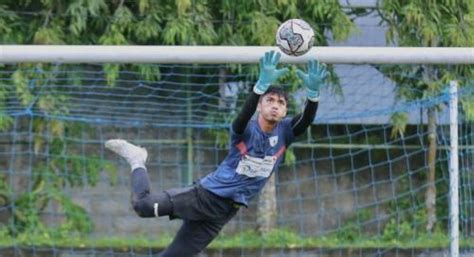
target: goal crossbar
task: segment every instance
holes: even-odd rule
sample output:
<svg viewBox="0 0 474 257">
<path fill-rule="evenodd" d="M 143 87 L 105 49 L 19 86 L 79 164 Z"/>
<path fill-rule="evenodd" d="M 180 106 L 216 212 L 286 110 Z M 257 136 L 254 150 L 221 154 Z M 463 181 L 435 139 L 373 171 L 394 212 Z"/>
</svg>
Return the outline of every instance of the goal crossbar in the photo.
<svg viewBox="0 0 474 257">
<path fill-rule="evenodd" d="M 276 46 L 127 46 L 93 45 L 0 45 L 0 63 L 44 62 L 59 63 L 155 63 L 172 64 L 176 63 L 187 64 L 248 63 L 257 63 L 264 52 L 271 50 L 280 51 Z M 303 63 L 315 58 L 324 63 L 339 64 L 474 64 L 474 48 L 462 47 L 442 47 L 438 48 L 418 47 L 313 47 L 306 55 L 295 57 L 282 54 L 281 63 Z"/>
</svg>

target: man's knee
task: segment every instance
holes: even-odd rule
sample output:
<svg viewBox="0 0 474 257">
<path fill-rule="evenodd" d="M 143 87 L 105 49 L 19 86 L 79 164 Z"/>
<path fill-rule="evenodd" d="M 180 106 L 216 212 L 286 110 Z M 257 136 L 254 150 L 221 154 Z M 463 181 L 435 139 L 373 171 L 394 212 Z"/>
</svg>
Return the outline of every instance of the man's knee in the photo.
<svg viewBox="0 0 474 257">
<path fill-rule="evenodd" d="M 156 217 L 157 215 L 155 216 L 154 208 L 146 199 L 143 199 L 139 200 L 132 200 L 132 205 L 134 210 L 139 217 L 145 218 L 152 217 Z"/>
<path fill-rule="evenodd" d="M 172 211 L 172 204 L 169 197 L 166 193 L 162 193 L 154 197 L 148 197 L 142 198 L 138 200 L 136 199 L 132 199 L 132 205 L 134 210 L 138 216 L 145 218 L 163 216 L 170 215 Z"/>
</svg>

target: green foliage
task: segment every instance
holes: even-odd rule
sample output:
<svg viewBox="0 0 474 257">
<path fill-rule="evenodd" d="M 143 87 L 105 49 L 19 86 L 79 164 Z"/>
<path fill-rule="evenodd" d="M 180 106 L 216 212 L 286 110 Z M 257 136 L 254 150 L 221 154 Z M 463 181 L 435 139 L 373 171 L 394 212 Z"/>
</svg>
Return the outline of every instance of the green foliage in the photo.
<svg viewBox="0 0 474 257">
<path fill-rule="evenodd" d="M 441 0 L 429 1 L 417 0 L 408 2 L 400 0 L 388 0 L 382 2 L 379 13 L 388 26 L 387 41 L 401 46 L 420 47 L 474 47 L 474 1 L 460 0 L 449 1 Z M 409 67 L 393 66 L 382 67 L 381 71 L 398 84 L 397 89 L 398 97 L 407 100 L 425 99 L 431 96 L 439 94 L 446 88 L 450 80 L 458 80 L 461 86 L 469 86 L 474 76 L 474 71 L 470 65 L 457 65 L 449 66 L 433 65 L 429 66 L 421 65 Z M 463 102 L 461 103 L 470 109 L 469 103 Z"/>
<path fill-rule="evenodd" d="M 364 234 L 363 224 L 373 219 L 373 212 L 369 209 L 358 209 L 356 213 L 350 218 L 346 220 L 342 226 L 336 231 L 335 236 L 340 240 L 347 242 L 354 242 L 358 240 L 362 237 L 368 236 Z"/>
<path fill-rule="evenodd" d="M 416 0 L 407 2 L 399 0 L 388 0 L 382 2 L 381 15 L 388 24 L 390 29 L 387 34 L 388 41 L 397 43 L 402 46 L 452 46 L 465 47 L 474 45 L 474 4 L 468 0 L 456 0 L 450 1 L 440 0 L 430 1 Z"/>
<path fill-rule="evenodd" d="M 228 148 L 228 147 L 230 140 L 229 132 L 228 130 L 224 130 L 220 129 L 222 130 L 214 130 L 212 131 L 215 138 L 216 145 L 220 148 Z"/>
<path fill-rule="evenodd" d="M 10 89 L 5 84 L 1 83 L 0 84 L 0 131 L 4 131 L 8 129 L 12 123 L 13 119 L 5 113 L 6 105 L 6 99 Z"/>
<path fill-rule="evenodd" d="M 141 65 L 133 65 L 136 70 L 138 70 L 139 73 L 144 80 L 151 81 L 157 81 L 161 79 L 159 67 L 155 65 L 149 65 L 143 64 Z"/>
<path fill-rule="evenodd" d="M 285 151 L 284 160 L 284 164 L 287 165 L 292 165 L 296 163 L 296 156 L 293 148 L 290 148 Z"/>
<path fill-rule="evenodd" d="M 63 38 L 64 36 L 62 31 L 60 25 L 52 27 L 42 27 L 38 29 L 34 35 L 33 40 L 35 44 L 51 45 L 64 44 L 64 40 Z"/>
<path fill-rule="evenodd" d="M 391 115 L 391 123 L 393 127 L 392 129 L 391 136 L 393 138 L 397 138 L 395 137 L 399 136 L 403 138 L 408 120 L 408 114 L 403 112 L 397 112 Z"/>
<path fill-rule="evenodd" d="M 43 181 L 41 181 L 35 186 L 34 191 L 23 194 L 14 202 L 13 217 L 12 223 L 8 230 L 11 235 L 21 237 L 38 235 L 45 237 L 49 237 L 53 236 L 50 232 L 53 226 L 44 224 L 40 214 L 49 201 L 54 201 L 63 209 L 65 217 L 65 222 L 61 223 L 57 228 L 69 234 L 75 231 L 82 233 L 86 233 L 92 231 L 92 222 L 87 213 L 83 208 L 72 202 L 70 198 L 56 188 L 48 185 Z"/>
<path fill-rule="evenodd" d="M 115 84 L 115 82 L 119 76 L 119 72 L 120 68 L 118 64 L 105 64 L 103 69 L 104 69 L 105 74 L 108 87 L 109 86 L 114 86 Z"/>
<path fill-rule="evenodd" d="M 223 129 L 214 128 L 210 129 L 207 129 L 205 133 L 212 137 L 217 147 L 224 149 L 228 148 L 230 141 L 230 134 L 229 129 Z M 222 112 L 213 112 L 214 115 L 210 115 L 206 116 L 206 122 L 209 124 L 220 124 L 224 123 L 229 124 L 232 122 L 229 118 L 229 117 L 228 113 Z"/>
<path fill-rule="evenodd" d="M 16 70 L 12 75 L 12 80 L 14 84 L 16 89 L 16 93 L 23 106 L 29 106 L 33 99 L 33 97 L 31 93 L 28 88 L 28 80 L 25 75 L 24 75 L 22 70 Z"/>
<path fill-rule="evenodd" d="M 471 93 L 464 97 L 460 99 L 459 99 L 461 103 L 462 109 L 464 113 L 465 119 L 470 121 L 474 121 L 474 92 L 471 92 Z M 467 87 L 474 88 L 473 82 L 472 81 L 470 85 L 466 85 L 469 86 Z M 0 109 L 1 111 L 1 107 Z"/>
<path fill-rule="evenodd" d="M 396 218 L 391 218 L 385 226 L 382 234 L 382 238 L 386 241 L 392 241 L 396 240 L 403 241 L 407 241 L 415 238 L 419 235 L 424 233 L 424 229 L 422 224 L 426 224 L 427 218 L 426 209 L 420 209 L 412 215 L 406 215 L 403 219 L 399 220 Z"/>
<path fill-rule="evenodd" d="M 31 179 L 33 187 L 31 191 L 21 192 L 17 192 L 15 198 L 11 198 L 13 189 L 8 184 L 4 183 L 0 184 L 0 194 L 5 202 L 12 202 L 13 206 L 13 216 L 11 217 L 8 229 L 12 235 L 17 236 L 26 233 L 47 233 L 48 227 L 42 221 L 40 214 L 49 203 L 56 202 L 64 212 L 65 218 L 65 222 L 58 225 L 69 233 L 76 231 L 80 233 L 85 233 L 90 232 L 93 226 L 91 221 L 85 209 L 74 203 L 62 190 L 65 186 L 74 187 L 84 186 L 85 184 L 96 185 L 99 173 L 103 170 L 111 170 L 111 165 L 97 157 L 93 158 L 86 158 L 82 156 L 67 155 L 63 156 L 55 154 L 55 147 L 53 142 L 49 155 L 51 156 L 49 162 L 44 161 L 40 161 L 33 170 Z"/>
<path fill-rule="evenodd" d="M 55 203 L 64 211 L 65 221 L 57 225 L 57 231 L 68 232 L 86 233 L 91 231 L 93 227 L 92 222 L 84 209 L 73 202 L 63 191 L 63 187 L 82 187 L 86 185 L 95 185 L 98 181 L 99 175 L 102 170 L 106 170 L 109 174 L 113 183 L 114 168 L 108 163 L 93 155 L 84 155 L 69 148 L 66 139 L 75 133 L 76 123 L 64 121 L 52 118 L 29 116 L 32 139 L 34 164 L 31 168 L 31 173 L 28 179 L 31 187 L 21 190 L 16 190 L 6 182 L 7 178 L 3 177 L 0 186 L 0 197 L 2 202 L 7 203 L 14 207 L 6 229 L 12 236 L 21 237 L 27 235 L 42 235 L 48 237 L 53 237 L 51 225 L 46 224 L 40 215 L 48 205 Z M 4 67 L 7 69 L 16 68 L 10 78 L 13 83 L 13 87 L 9 85 L 0 88 L 0 111 L 5 107 L 7 92 L 13 91 L 25 109 L 40 113 L 46 113 L 53 117 L 67 115 L 69 111 L 69 100 L 67 96 L 59 91 L 54 94 L 44 92 L 48 86 L 58 83 L 59 66 L 47 64 L 23 64 L 16 67 Z M 6 129 L 13 118 L 2 114 L 0 118 L 2 129 Z"/>
<path fill-rule="evenodd" d="M 12 191 L 7 182 L 6 177 L 7 176 L 1 175 L 0 178 L 0 206 L 6 206 L 9 202 L 10 200 L 9 195 L 11 195 Z M 6 172 L 2 171 L 2 175 L 3 174 Z"/>
<path fill-rule="evenodd" d="M 19 18 L 16 13 L 10 10 L 9 10 L 8 6 L 4 5 L 0 5 L 0 40 L 4 43 L 12 43 L 17 42 L 17 40 L 21 38 L 19 38 L 17 33 L 14 33 L 14 28 L 16 24 L 15 24 Z"/>
</svg>

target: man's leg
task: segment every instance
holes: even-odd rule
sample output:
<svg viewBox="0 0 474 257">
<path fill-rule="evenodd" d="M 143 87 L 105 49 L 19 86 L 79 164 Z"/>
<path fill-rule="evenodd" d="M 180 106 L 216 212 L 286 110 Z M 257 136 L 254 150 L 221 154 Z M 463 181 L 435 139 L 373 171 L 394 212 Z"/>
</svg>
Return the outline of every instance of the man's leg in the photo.
<svg viewBox="0 0 474 257">
<path fill-rule="evenodd" d="M 150 182 L 145 165 L 147 157 L 147 151 L 143 148 L 132 144 L 120 139 L 113 139 L 108 141 L 104 144 L 107 148 L 121 156 L 130 164 L 132 172 L 131 176 L 132 192 L 132 205 L 136 213 L 141 217 L 155 217 L 169 215 L 172 209 L 172 205 L 169 196 L 165 193 L 151 194 Z"/>
<path fill-rule="evenodd" d="M 164 192 L 156 193 L 151 193 L 150 182 L 147 170 L 143 168 L 138 168 L 134 170 L 133 169 L 131 177 L 132 191 L 131 200 L 133 208 L 137 215 L 144 218 L 155 217 L 170 215 L 172 211 L 172 203 L 168 194 Z"/>
<path fill-rule="evenodd" d="M 162 252 L 161 257 L 181 257 L 194 256 L 203 250 L 217 236 L 219 232 L 226 223 L 235 216 L 239 208 L 229 203 L 229 200 L 218 197 L 200 186 L 196 186 L 191 189 L 177 190 L 172 190 L 168 191 L 174 204 L 173 207 L 173 214 L 180 218 L 184 219 L 183 224 L 179 230 L 170 246 Z"/>
<path fill-rule="evenodd" d="M 200 252 L 215 238 L 226 222 L 222 222 L 210 221 L 207 220 L 203 221 L 196 221 L 184 220 L 183 224 L 177 233 L 173 241 L 159 256 L 162 257 L 189 257 L 196 256 Z"/>
<path fill-rule="evenodd" d="M 173 256 L 180 257 L 193 256 L 203 250 L 217 235 L 222 228 L 236 213 L 238 209 L 229 204 L 229 202 L 215 196 L 201 188 L 194 186 L 185 188 L 173 189 L 157 194 L 151 194 L 149 177 L 145 167 L 147 153 L 145 149 L 134 145 L 122 140 L 110 140 L 106 142 L 106 147 L 125 158 L 132 168 L 132 205 L 139 216 L 144 217 L 152 217 L 168 215 L 184 219 L 183 224 L 172 243 L 160 256 L 167 257 Z"/>
</svg>

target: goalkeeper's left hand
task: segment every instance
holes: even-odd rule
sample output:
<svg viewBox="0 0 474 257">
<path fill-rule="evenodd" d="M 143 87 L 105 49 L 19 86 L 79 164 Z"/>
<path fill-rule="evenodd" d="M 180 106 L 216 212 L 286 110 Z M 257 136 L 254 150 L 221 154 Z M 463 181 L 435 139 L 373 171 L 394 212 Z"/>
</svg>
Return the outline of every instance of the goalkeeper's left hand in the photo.
<svg viewBox="0 0 474 257">
<path fill-rule="evenodd" d="M 327 75 L 326 65 L 320 63 L 316 60 L 312 60 L 308 62 L 308 75 L 302 71 L 298 69 L 297 72 L 298 77 L 303 80 L 305 86 L 307 90 L 307 95 L 309 100 L 315 102 L 319 101 L 320 91 L 321 86 L 322 86 Z"/>
</svg>

